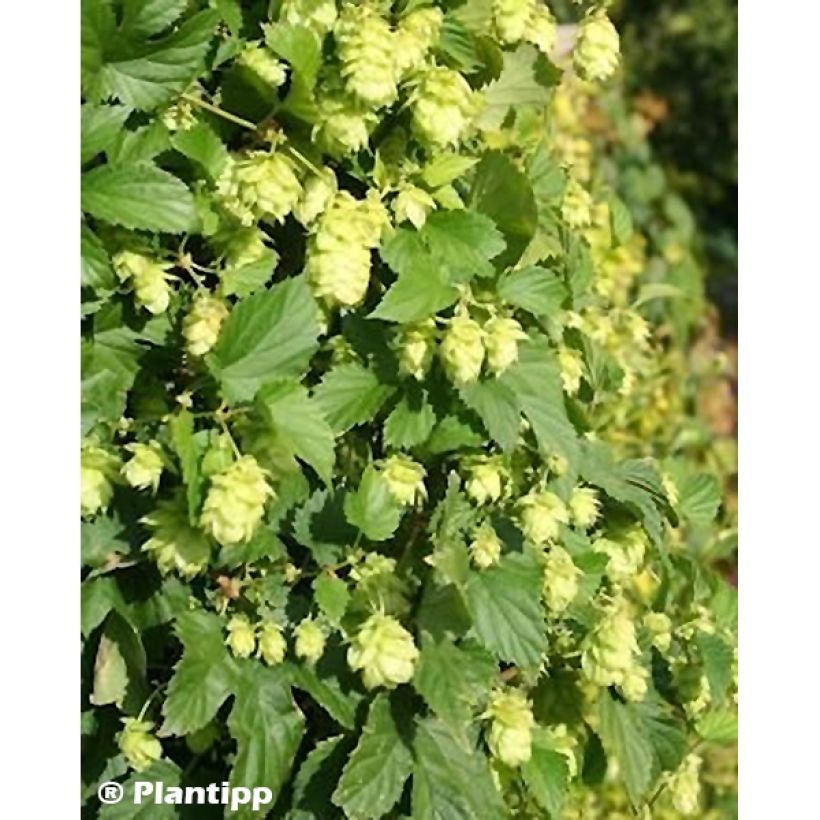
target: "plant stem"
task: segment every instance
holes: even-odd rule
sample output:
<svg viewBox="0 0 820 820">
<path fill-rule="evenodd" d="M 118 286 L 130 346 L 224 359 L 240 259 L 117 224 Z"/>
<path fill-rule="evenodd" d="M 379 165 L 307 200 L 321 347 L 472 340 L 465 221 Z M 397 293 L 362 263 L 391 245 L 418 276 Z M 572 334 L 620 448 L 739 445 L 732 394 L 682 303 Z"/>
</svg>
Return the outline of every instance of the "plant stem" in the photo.
<svg viewBox="0 0 820 820">
<path fill-rule="evenodd" d="M 181 98 L 192 104 L 234 123 L 254 132 L 258 130 L 257 126 L 253 123 L 238 116 L 224 110 L 213 104 L 188 94 L 182 94 Z"/>
</svg>

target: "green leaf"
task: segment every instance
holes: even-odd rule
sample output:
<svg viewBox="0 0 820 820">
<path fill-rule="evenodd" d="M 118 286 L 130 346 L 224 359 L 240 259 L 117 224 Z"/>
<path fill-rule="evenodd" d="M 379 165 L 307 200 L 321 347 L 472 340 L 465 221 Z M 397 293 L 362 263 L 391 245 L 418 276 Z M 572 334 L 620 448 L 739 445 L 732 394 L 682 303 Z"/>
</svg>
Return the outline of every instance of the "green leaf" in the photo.
<svg viewBox="0 0 820 820">
<path fill-rule="evenodd" d="M 725 699 L 727 690 L 732 679 L 733 652 L 725 641 L 715 635 L 699 631 L 696 638 L 696 642 L 702 658 L 704 667 L 704 672 L 709 682 L 711 695 L 715 704 L 721 704 Z"/>
<path fill-rule="evenodd" d="M 96 218 L 128 228 L 173 233 L 183 233 L 195 230 L 198 219 L 193 197 L 187 187 L 176 177 L 148 162 L 129 164 L 102 165 L 83 174 L 81 180 L 81 206 L 83 210 Z"/>
<path fill-rule="evenodd" d="M 320 385 L 315 389 L 314 394 L 325 417 L 337 435 L 341 434 L 353 427 L 372 420 L 393 390 L 390 386 L 382 384 L 376 374 L 371 370 L 357 363 L 345 363 L 332 368 L 325 375 Z"/>
<path fill-rule="evenodd" d="M 115 275 L 108 254 L 99 238 L 86 224 L 82 222 L 81 229 L 81 285 L 99 291 L 110 291 L 115 287 L 116 283 Z"/>
<path fill-rule="evenodd" d="M 191 17 L 177 29 L 159 40 L 116 42 L 116 60 L 105 59 L 95 76 L 86 78 L 86 89 L 92 99 L 97 100 L 113 97 L 134 108 L 149 111 L 162 105 L 184 90 L 203 68 L 204 60 L 220 16 L 214 10 L 205 10 Z"/>
<path fill-rule="evenodd" d="M 356 714 L 363 697 L 357 690 L 351 690 L 347 682 L 343 683 L 326 666 L 327 658 L 323 656 L 317 668 L 301 664 L 292 666 L 292 686 L 307 692 L 340 726 L 352 731 L 356 725 Z"/>
<path fill-rule="evenodd" d="M 504 65 L 500 76 L 483 89 L 485 105 L 477 121 L 479 128 L 492 131 L 500 127 L 510 108 L 525 105 L 544 106 L 550 99 L 549 82 L 545 69 L 547 60 L 532 45 L 521 45 L 514 51 L 504 53 Z"/>
<path fill-rule="evenodd" d="M 281 382 L 262 389 L 257 399 L 265 409 L 271 425 L 279 435 L 283 443 L 290 447 L 299 458 L 314 468 L 322 480 L 329 485 L 335 460 L 335 441 L 333 431 L 327 422 L 316 399 L 309 396 L 306 388 L 295 382 Z"/>
<path fill-rule="evenodd" d="M 221 274 L 222 292 L 224 296 L 234 295 L 240 298 L 244 298 L 261 289 L 272 277 L 279 261 L 279 254 L 273 249 L 267 248 L 257 260 L 240 267 L 229 267 Z"/>
<path fill-rule="evenodd" d="M 601 694 L 599 701 L 599 730 L 600 738 L 608 756 L 618 759 L 619 768 L 632 804 L 636 809 L 640 806 L 652 784 L 655 767 L 655 759 L 653 747 L 643 722 L 632 706 L 618 701 L 607 691 Z"/>
<path fill-rule="evenodd" d="M 172 443 L 179 459 L 183 479 L 185 486 L 189 520 L 192 526 L 197 526 L 199 513 L 204 491 L 204 478 L 201 471 L 201 463 L 204 453 L 204 442 L 194 434 L 194 416 L 186 410 L 183 410 L 169 420 L 168 425 Z"/>
<path fill-rule="evenodd" d="M 466 743 L 466 730 L 471 721 L 473 707 L 486 698 L 498 670 L 495 659 L 479 646 L 469 645 L 463 648 L 457 647 L 448 637 L 436 642 L 426 633 L 422 640 L 422 646 L 413 680 L 413 686 L 432 710 L 448 727 L 454 736 Z"/>
<path fill-rule="evenodd" d="M 106 617 L 102 632 L 95 662 L 93 692 L 89 700 L 95 707 L 113 703 L 125 713 L 135 713 L 140 709 L 147 694 L 146 671 L 146 655 L 138 632 L 125 618 L 116 611 L 112 611 Z"/>
<path fill-rule="evenodd" d="M 558 453 L 566 457 L 572 467 L 578 461 L 578 445 L 574 428 L 567 418 L 560 372 L 555 356 L 544 338 L 540 337 L 530 343 L 523 343 L 519 348 L 519 361 L 500 376 L 500 381 L 512 389 L 516 395 L 535 433 L 540 449 L 547 454 Z"/>
<path fill-rule="evenodd" d="M 129 36 L 141 35 L 146 37 L 158 34 L 172 24 L 185 10 L 188 5 L 187 0 L 123 0 L 123 14 L 121 30 Z"/>
<path fill-rule="evenodd" d="M 521 411 L 516 394 L 509 386 L 494 378 L 476 382 L 461 389 L 460 394 L 466 405 L 476 412 L 483 422 L 491 438 L 497 442 L 505 452 L 510 452 L 515 448 L 521 423 Z"/>
<path fill-rule="evenodd" d="M 299 543 L 309 548 L 315 560 L 321 565 L 335 564 L 340 560 L 343 549 L 354 541 L 358 530 L 349 525 L 344 515 L 343 505 L 346 494 L 343 490 L 338 489 L 332 493 L 325 490 L 317 490 L 294 515 L 294 535 Z"/>
<path fill-rule="evenodd" d="M 409 450 L 423 443 L 428 437 L 432 431 L 436 421 L 435 413 L 427 398 L 426 392 L 418 391 L 414 393 L 407 392 L 387 418 L 384 427 L 384 439 L 387 446 L 400 450 Z"/>
<path fill-rule="evenodd" d="M 348 522 L 359 530 L 364 536 L 373 541 L 382 541 L 391 537 L 397 529 L 404 509 L 394 500 L 386 482 L 374 467 L 369 466 L 365 471 L 357 491 L 347 496 L 345 500 L 344 509 Z"/>
<path fill-rule="evenodd" d="M 85 639 L 100 625 L 112 609 L 124 613 L 128 610 L 116 579 L 110 576 L 99 576 L 85 581 L 81 586 L 81 633 Z"/>
<path fill-rule="evenodd" d="M 503 252 L 506 246 L 504 238 L 491 218 L 472 211 L 460 210 L 456 211 L 438 211 L 429 215 L 420 234 L 422 240 L 428 248 L 434 264 L 438 267 L 442 266 L 447 270 L 449 281 L 453 283 L 466 282 L 474 276 L 484 277 L 494 275 L 494 269 L 491 260 Z M 515 207 L 520 208 L 525 204 L 518 202 Z"/>
<path fill-rule="evenodd" d="M 315 34 L 307 27 L 285 23 L 274 23 L 265 27 L 265 41 L 267 46 L 280 57 L 291 65 L 295 75 L 307 90 L 311 90 L 315 84 L 322 63 L 321 44 Z"/>
<path fill-rule="evenodd" d="M 419 722 L 414 741 L 415 761 L 413 769 L 412 820 L 500 820 L 507 816 L 499 791 L 495 788 L 486 757 L 475 749 L 465 749 L 441 721 L 428 718 Z"/>
<path fill-rule="evenodd" d="M 719 744 L 729 744 L 737 742 L 738 736 L 738 719 L 737 714 L 727 711 L 715 711 L 704 716 L 696 723 L 696 729 L 699 736 L 707 741 Z"/>
<path fill-rule="evenodd" d="M 331 623 L 338 625 L 347 608 L 350 596 L 346 583 L 338 577 L 327 572 L 323 572 L 317 576 L 312 585 L 316 603 Z"/>
<path fill-rule="evenodd" d="M 476 158 L 454 154 L 442 154 L 433 158 L 422 169 L 421 176 L 424 182 L 430 187 L 435 188 L 445 185 L 462 176 L 479 161 Z"/>
<path fill-rule="evenodd" d="M 633 232 L 632 216 L 628 208 L 620 198 L 612 197 L 609 203 L 611 228 L 616 244 L 621 245 L 629 241 Z"/>
<path fill-rule="evenodd" d="M 561 818 L 567 791 L 569 777 L 567 760 L 564 755 L 539 742 L 536 734 L 530 759 L 521 765 L 521 771 L 527 788 L 541 807 L 547 811 L 550 817 L 557 820 Z"/>
<path fill-rule="evenodd" d="M 134 772 L 123 784 L 123 798 L 118 802 L 101 805 L 98 816 L 100 820 L 176 820 L 179 816 L 177 807 L 172 804 L 161 803 L 157 804 L 151 799 L 136 800 L 136 788 L 138 783 L 162 784 L 165 790 L 181 785 L 181 772 L 176 763 L 163 759 L 154 762 L 143 772 Z"/>
<path fill-rule="evenodd" d="M 544 610 L 541 601 L 542 571 L 529 556 L 511 554 L 502 558 L 498 565 L 481 572 L 472 571 L 467 587 L 467 600 L 474 622 L 475 631 L 481 642 L 501 660 L 526 667 L 538 664 L 547 647 Z"/>
<path fill-rule="evenodd" d="M 228 158 L 228 150 L 211 127 L 203 122 L 197 122 L 194 126 L 186 130 L 180 130 L 173 136 L 171 143 L 175 149 L 199 165 L 205 172 L 211 181 L 215 181 L 223 169 Z"/>
<path fill-rule="evenodd" d="M 164 720 L 161 730 L 162 735 L 185 735 L 202 728 L 214 717 L 221 706 L 233 691 L 237 676 L 237 666 L 226 647 L 222 620 L 215 614 L 203 611 L 181 613 L 175 624 L 175 632 L 184 647 L 182 658 L 175 666 L 162 709 Z"/>
<path fill-rule="evenodd" d="M 400 797 L 404 784 L 412 771 L 412 754 L 401 735 L 392 716 L 389 697 L 385 694 L 379 694 L 374 698 L 359 741 L 344 769 L 332 799 L 334 804 L 344 809 L 347 816 L 361 818 L 379 818 L 388 812 Z"/>
<path fill-rule="evenodd" d="M 499 280 L 497 290 L 498 294 L 505 302 L 539 316 L 552 315 L 561 309 L 568 295 L 564 285 L 555 273 L 540 267 L 534 266 L 511 271 Z"/>
<path fill-rule="evenodd" d="M 251 400 L 264 383 L 302 375 L 317 346 L 317 340 L 320 330 L 318 323 L 318 309 L 304 277 L 300 276 L 276 284 L 268 290 L 245 299 L 234 308 L 223 327 L 217 344 L 210 359 L 211 369 L 222 386 L 226 398 L 230 401 Z"/>
<path fill-rule="evenodd" d="M 470 205 L 489 217 L 501 232 L 508 249 L 498 262 L 503 265 L 512 264 L 518 260 L 534 236 L 538 220 L 537 210 L 533 192 L 529 180 L 517 167 L 509 156 L 493 150 L 484 155 L 476 170 L 470 195 Z"/>
<path fill-rule="evenodd" d="M 421 255 L 410 268 L 400 275 L 397 281 L 392 285 L 371 314 L 371 318 L 404 323 L 419 321 L 455 303 L 458 298 L 458 292 L 454 286 L 443 281 L 440 270 L 428 255 Z"/>
<path fill-rule="evenodd" d="M 293 702 L 285 671 L 280 668 L 268 668 L 258 664 L 247 664 L 237 688 L 235 700 L 228 721 L 228 727 L 237 744 L 236 754 L 229 781 L 232 787 L 254 788 L 263 786 L 272 790 L 274 802 L 282 787 L 288 779 L 304 732 L 304 717 Z M 269 804 L 254 813 L 246 805 L 237 812 L 237 817 L 265 817 L 270 809 Z"/>
<path fill-rule="evenodd" d="M 100 153 L 108 150 L 120 134 L 131 111 L 130 107 L 119 105 L 96 105 L 92 103 L 86 103 L 81 108 L 81 162 L 85 163 Z"/>
<path fill-rule="evenodd" d="M 689 465 L 683 462 L 676 461 L 669 466 L 669 473 L 678 490 L 679 498 L 676 506 L 683 518 L 693 526 L 707 526 L 715 519 L 721 502 L 721 489 L 720 484 L 714 475 L 694 469 Z"/>
<path fill-rule="evenodd" d="M 350 747 L 349 738 L 342 734 L 319 741 L 306 757 L 293 781 L 293 791 L 292 810 L 288 816 L 288 820 L 333 820 L 344 816 L 341 811 L 332 806 L 331 797 L 344 765 L 349 757 Z"/>
<path fill-rule="evenodd" d="M 123 131 L 107 153 L 109 164 L 132 164 L 151 161 L 161 154 L 171 149 L 171 140 L 169 130 L 161 120 L 157 119 L 144 126 L 131 130 Z"/>
</svg>

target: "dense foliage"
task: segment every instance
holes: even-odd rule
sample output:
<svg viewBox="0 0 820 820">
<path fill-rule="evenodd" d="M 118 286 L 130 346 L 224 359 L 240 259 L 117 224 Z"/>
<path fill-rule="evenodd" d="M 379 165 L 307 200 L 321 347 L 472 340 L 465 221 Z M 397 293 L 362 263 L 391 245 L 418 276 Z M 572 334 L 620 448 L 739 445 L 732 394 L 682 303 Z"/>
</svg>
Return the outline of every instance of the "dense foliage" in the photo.
<svg viewBox="0 0 820 820">
<path fill-rule="evenodd" d="M 713 565 L 735 547 L 731 511 L 721 504 L 722 482 L 734 469 L 696 413 L 698 390 L 721 366 L 690 354 L 705 308 L 691 215 L 654 166 L 641 120 L 611 83 L 619 70 L 619 38 L 604 9 L 590 3 L 577 30 L 560 29 L 548 7 L 534 0 L 478 0 L 443 4 L 277 0 L 83 0 L 82 110 L 82 468 L 83 806 L 88 818 L 185 817 L 179 806 L 99 805 L 96 788 L 105 781 L 266 786 L 277 796 L 269 816 L 287 818 L 478 818 L 727 816 L 732 810 L 736 729 L 736 595 Z"/>
</svg>

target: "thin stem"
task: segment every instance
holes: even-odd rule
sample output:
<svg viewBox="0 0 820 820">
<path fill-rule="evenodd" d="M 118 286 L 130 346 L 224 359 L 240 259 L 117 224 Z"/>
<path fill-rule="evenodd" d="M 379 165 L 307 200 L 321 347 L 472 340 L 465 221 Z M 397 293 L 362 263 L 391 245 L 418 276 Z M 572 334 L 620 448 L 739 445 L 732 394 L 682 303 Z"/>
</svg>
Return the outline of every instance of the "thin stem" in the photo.
<svg viewBox="0 0 820 820">
<path fill-rule="evenodd" d="M 254 132 L 258 131 L 257 126 L 253 123 L 238 116 L 224 110 L 213 104 L 189 94 L 182 94 L 181 97 L 188 102 L 203 109 Z"/>
</svg>

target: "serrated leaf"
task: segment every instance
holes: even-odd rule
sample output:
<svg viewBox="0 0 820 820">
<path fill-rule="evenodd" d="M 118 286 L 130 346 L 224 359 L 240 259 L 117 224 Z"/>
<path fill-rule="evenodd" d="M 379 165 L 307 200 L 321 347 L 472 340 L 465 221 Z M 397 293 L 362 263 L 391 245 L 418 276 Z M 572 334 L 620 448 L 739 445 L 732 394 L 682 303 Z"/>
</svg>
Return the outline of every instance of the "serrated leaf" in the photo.
<svg viewBox="0 0 820 820">
<path fill-rule="evenodd" d="M 84 222 L 81 226 L 81 283 L 83 287 L 88 287 L 100 291 L 108 291 L 113 289 L 116 284 L 115 275 L 108 254 L 99 238 Z"/>
<path fill-rule="evenodd" d="M 499 280 L 497 290 L 499 297 L 509 304 L 530 312 L 537 316 L 553 315 L 561 309 L 568 295 L 565 287 L 556 274 L 544 268 L 533 266 L 511 271 Z"/>
<path fill-rule="evenodd" d="M 547 648 L 545 616 L 541 601 L 542 571 L 532 559 L 523 555 L 507 555 L 497 565 L 483 572 L 472 572 L 467 587 L 467 599 L 478 639 L 501 660 L 526 667 L 536 665 Z"/>
<path fill-rule="evenodd" d="M 504 63 L 501 75 L 482 90 L 485 103 L 484 107 L 477 121 L 479 127 L 486 130 L 495 130 L 500 127 L 510 107 L 525 105 L 543 106 L 550 100 L 549 78 L 546 74 L 546 59 L 532 45 L 521 45 L 516 50 L 504 53 Z"/>
<path fill-rule="evenodd" d="M 294 779 L 293 790 L 293 810 L 289 816 L 289 820 L 326 820 L 343 816 L 342 812 L 332 807 L 331 796 L 340 776 L 343 767 L 349 757 L 349 739 L 341 735 L 319 741 L 306 757 Z"/>
<path fill-rule="evenodd" d="M 229 267 L 221 275 L 223 295 L 228 296 L 234 295 L 242 299 L 261 289 L 272 277 L 279 261 L 279 255 L 274 249 L 266 248 L 259 258 L 241 267 Z"/>
<path fill-rule="evenodd" d="M 357 491 L 348 495 L 345 500 L 344 510 L 348 522 L 355 527 L 368 539 L 374 541 L 382 541 L 391 537 L 397 529 L 404 509 L 394 499 L 385 480 L 374 467 L 369 466 L 364 472 L 361 482 Z"/>
<path fill-rule="evenodd" d="M 85 88 L 94 101 L 114 97 L 137 109 L 149 111 L 167 102 L 186 88 L 202 69 L 204 60 L 220 16 L 214 10 L 205 10 L 188 19 L 176 30 L 158 40 L 126 41 L 126 47 L 121 40 L 112 60 L 105 59 L 94 76 L 86 76 Z"/>
<path fill-rule="evenodd" d="M 489 217 L 503 237 L 507 251 L 499 258 L 499 264 L 508 265 L 517 262 L 535 234 L 538 216 L 534 195 L 529 180 L 517 167 L 510 157 L 497 151 L 491 151 L 484 155 L 476 170 L 470 194 L 470 203 L 472 207 Z"/>
<path fill-rule="evenodd" d="M 222 620 L 215 614 L 203 611 L 181 613 L 175 624 L 175 632 L 182 643 L 184 650 L 181 660 L 176 664 L 162 709 L 164 720 L 161 730 L 162 735 L 184 735 L 201 729 L 214 717 L 221 706 L 233 691 L 237 676 L 237 667 L 226 646 Z"/>
<path fill-rule="evenodd" d="M 146 672 L 146 655 L 138 632 L 129 622 L 116 611 L 112 611 L 106 616 L 95 661 L 93 691 L 89 701 L 96 706 L 114 704 L 124 712 L 128 713 L 138 711 L 147 693 Z"/>
<path fill-rule="evenodd" d="M 442 722 L 429 717 L 418 724 L 414 742 L 415 761 L 413 768 L 412 813 L 413 820 L 499 820 L 507 816 L 499 791 L 495 788 L 487 760 L 483 753 L 473 749 L 465 750 Z"/>
<path fill-rule="evenodd" d="M 199 165 L 205 172 L 211 181 L 215 181 L 223 169 L 228 158 L 228 150 L 211 127 L 203 122 L 198 122 L 189 129 L 178 131 L 172 138 L 171 143 L 175 149 Z"/>
<path fill-rule="evenodd" d="M 338 625 L 346 610 L 350 597 L 346 583 L 341 579 L 327 572 L 323 572 L 317 576 L 312 585 L 316 603 L 331 623 Z"/>
<path fill-rule="evenodd" d="M 345 491 L 337 489 L 332 494 L 325 490 L 317 490 L 304 505 L 296 511 L 294 518 L 294 535 L 299 543 L 309 548 L 315 560 L 321 565 L 336 564 L 340 558 L 343 548 L 354 541 L 357 533 L 356 529 L 348 524 L 344 514 Z"/>
<path fill-rule="evenodd" d="M 136 35 L 151 36 L 160 33 L 175 21 L 185 10 L 188 5 L 187 0 L 122 0 L 123 14 L 121 28 L 123 32 L 130 36 Z"/>
<path fill-rule="evenodd" d="M 550 818 L 561 818 L 567 790 L 569 777 L 567 760 L 564 755 L 540 744 L 536 736 L 530 759 L 522 764 L 521 771 L 527 788 L 541 807 L 549 813 Z"/>
<path fill-rule="evenodd" d="M 633 225 L 631 213 L 622 200 L 616 197 L 612 197 L 609 202 L 610 210 L 610 221 L 613 237 L 618 245 L 622 245 L 629 241 L 633 232 Z"/>
<path fill-rule="evenodd" d="M 652 784 L 655 759 L 652 745 L 644 724 L 635 710 L 631 705 L 619 702 L 607 691 L 601 694 L 599 701 L 600 738 L 608 756 L 617 758 L 620 771 L 633 806 L 638 809 Z"/>
<path fill-rule="evenodd" d="M 476 158 L 454 154 L 442 154 L 431 159 L 422 169 L 421 177 L 428 186 L 435 188 L 445 185 L 462 176 L 479 161 Z"/>
<path fill-rule="evenodd" d="M 400 275 L 398 279 L 389 289 L 370 316 L 375 319 L 405 323 L 419 321 L 455 303 L 458 298 L 458 292 L 454 286 L 442 280 L 441 269 L 435 265 L 429 255 L 425 254 L 418 257 L 410 268 Z"/>
<path fill-rule="evenodd" d="M 121 105 L 96 105 L 92 103 L 86 103 L 81 108 L 81 162 L 85 163 L 96 155 L 107 150 L 114 142 L 119 135 L 131 111 L 129 107 Z"/>
<path fill-rule="evenodd" d="M 335 366 L 326 373 L 320 385 L 315 389 L 314 394 L 325 417 L 337 435 L 344 433 L 352 427 L 372 420 L 393 390 L 390 386 L 382 384 L 377 375 L 371 370 L 354 362 Z"/>
<path fill-rule="evenodd" d="M 575 430 L 567 418 L 560 372 L 556 359 L 545 339 L 541 337 L 519 346 L 519 361 L 501 375 L 500 380 L 513 390 L 536 435 L 540 449 L 547 454 L 558 453 L 567 458 L 571 467 L 578 462 L 578 446 Z"/>
<path fill-rule="evenodd" d="M 738 719 L 737 714 L 727 711 L 716 711 L 703 716 L 696 724 L 696 728 L 698 735 L 707 741 L 719 744 L 729 744 L 737 742 L 738 736 Z"/>
<path fill-rule="evenodd" d="M 493 680 L 498 670 L 495 660 L 484 650 L 477 646 L 459 648 L 447 637 L 436 643 L 429 635 L 424 635 L 412 685 L 432 710 L 462 742 L 466 742 L 466 729 L 470 723 L 472 710 L 489 692 Z"/>
<path fill-rule="evenodd" d="M 483 214 L 466 210 L 453 211 L 438 211 L 429 215 L 420 233 L 421 239 L 428 248 L 434 265 L 444 267 L 448 274 L 448 280 L 452 283 L 466 282 L 475 276 L 484 277 L 494 275 L 494 269 L 491 260 L 503 252 L 506 246 L 504 238 L 492 220 Z"/>
<path fill-rule="evenodd" d="M 181 181 L 169 173 L 148 162 L 129 164 L 102 165 L 83 174 L 81 181 L 81 206 L 83 210 L 96 218 L 127 228 L 172 233 L 182 233 L 195 230 L 198 220 L 192 194 Z"/>
<path fill-rule="evenodd" d="M 322 480 L 329 485 L 335 460 L 334 446 L 335 442 L 333 431 L 325 419 L 317 400 L 309 396 L 306 388 L 296 382 L 282 382 L 263 388 L 257 399 L 266 411 L 270 424 L 281 437 L 284 444 L 290 447 L 299 458 L 314 468 Z"/>
<path fill-rule="evenodd" d="M 234 704 L 228 719 L 228 727 L 237 744 L 236 754 L 229 780 L 231 787 L 254 788 L 264 786 L 271 790 L 275 801 L 282 787 L 288 779 L 304 732 L 305 719 L 293 701 L 285 671 L 280 668 L 269 668 L 256 664 L 247 664 L 236 690 Z M 248 806 L 241 807 L 235 816 L 242 818 L 266 816 L 271 806 L 267 804 L 255 812 Z"/>
<path fill-rule="evenodd" d="M 343 808 L 348 816 L 360 818 L 379 818 L 389 811 L 399 798 L 405 782 L 410 775 L 412 767 L 412 754 L 399 732 L 392 715 L 389 697 L 385 694 L 379 694 L 374 698 L 359 741 L 343 771 L 337 787 L 332 796 L 334 804 Z"/>
<path fill-rule="evenodd" d="M 158 156 L 171 148 L 170 132 L 163 122 L 157 119 L 144 126 L 131 130 L 124 130 L 106 153 L 110 164 L 132 164 L 152 161 Z"/>
<path fill-rule="evenodd" d="M 268 290 L 249 297 L 238 304 L 225 322 L 209 363 L 213 373 L 222 386 L 226 398 L 230 401 L 251 400 L 263 383 L 301 376 L 317 346 L 319 331 L 317 306 L 303 275 L 276 284 Z"/>
<path fill-rule="evenodd" d="M 695 639 L 703 661 L 704 672 L 709 682 L 711 696 L 715 704 L 720 705 L 725 699 L 727 690 L 732 678 L 733 653 L 727 643 L 715 635 L 699 631 Z"/>
<path fill-rule="evenodd" d="M 682 462 L 674 462 L 670 467 L 669 472 L 678 491 L 678 501 L 676 506 L 682 517 L 693 526 L 707 526 L 714 520 L 721 503 L 721 487 L 715 476 L 705 472 L 701 472 Z"/>
<path fill-rule="evenodd" d="M 315 84 L 322 61 L 321 45 L 315 34 L 308 27 L 286 23 L 275 23 L 265 27 L 265 41 L 267 46 L 282 59 L 289 63 L 307 90 L 311 90 Z"/>
<path fill-rule="evenodd" d="M 491 438 L 499 444 L 504 451 L 511 452 L 517 443 L 521 422 L 521 411 L 516 394 L 509 386 L 494 378 L 476 382 L 461 389 L 460 394 L 466 405 L 476 412 L 484 424 Z"/>
<path fill-rule="evenodd" d="M 409 450 L 423 443 L 431 433 L 436 421 L 435 412 L 426 397 L 426 392 L 418 391 L 405 394 L 387 418 L 384 427 L 384 439 L 387 446 L 400 450 Z"/>
<path fill-rule="evenodd" d="M 101 576 L 84 581 L 81 587 L 81 634 L 87 638 L 95 628 L 101 624 L 112 609 L 122 612 L 126 612 L 126 604 L 116 579 L 110 576 Z"/>
<path fill-rule="evenodd" d="M 348 682 L 344 685 L 334 673 L 328 657 L 323 656 L 318 666 L 312 667 L 301 664 L 292 666 L 292 686 L 306 692 L 340 725 L 350 731 L 356 727 L 356 712 L 364 696 L 359 692 L 351 689 Z M 343 665 L 343 671 L 350 671 Z"/>
<path fill-rule="evenodd" d="M 204 489 L 204 478 L 201 471 L 201 463 L 204 453 L 204 442 L 195 436 L 193 415 L 188 410 L 183 410 L 169 420 L 168 426 L 171 437 L 171 441 L 179 459 L 183 479 L 185 486 L 186 498 L 190 524 L 196 526 Z"/>
</svg>

